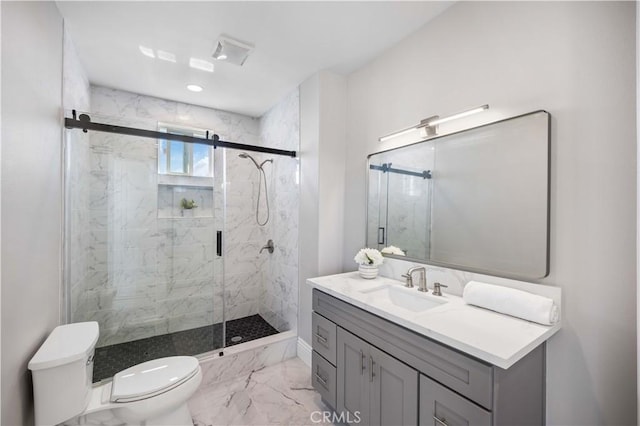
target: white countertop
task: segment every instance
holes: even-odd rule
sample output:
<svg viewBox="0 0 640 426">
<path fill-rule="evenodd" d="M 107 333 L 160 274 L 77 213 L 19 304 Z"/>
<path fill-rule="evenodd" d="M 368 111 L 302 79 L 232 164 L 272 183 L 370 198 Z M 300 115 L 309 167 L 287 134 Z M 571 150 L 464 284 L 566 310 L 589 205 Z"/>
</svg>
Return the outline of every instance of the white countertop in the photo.
<svg viewBox="0 0 640 426">
<path fill-rule="evenodd" d="M 416 288 L 405 288 L 401 282 L 383 277 L 367 280 L 360 278 L 357 271 L 336 275 L 314 278 L 307 280 L 310 285 L 328 294 L 439 342 L 502 368 L 507 369 L 557 332 L 561 327 L 560 323 L 550 326 L 546 326 L 465 304 L 461 297 L 444 293 L 442 297 L 417 292 Z M 383 285 L 397 286 L 403 291 L 427 299 L 448 302 L 422 312 L 413 312 L 362 292 Z"/>
</svg>

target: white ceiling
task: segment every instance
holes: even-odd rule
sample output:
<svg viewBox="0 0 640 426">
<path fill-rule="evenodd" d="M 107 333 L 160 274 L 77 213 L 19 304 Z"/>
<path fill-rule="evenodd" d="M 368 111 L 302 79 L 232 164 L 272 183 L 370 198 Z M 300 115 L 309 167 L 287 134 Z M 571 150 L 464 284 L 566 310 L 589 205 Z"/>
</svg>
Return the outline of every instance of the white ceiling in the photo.
<svg viewBox="0 0 640 426">
<path fill-rule="evenodd" d="M 126 2 L 58 1 L 58 6 L 90 81 L 95 84 L 152 96 L 256 116 L 260 116 L 308 77 L 322 69 L 347 74 L 359 68 L 439 14 L 453 3 L 431 1 L 415 2 L 383 1 L 361 2 L 232 2 L 158 2 L 154 1 Z M 211 59 L 215 41 L 221 34 L 254 44 L 256 48 L 242 67 Z M 146 57 L 139 51 L 139 45 L 174 53 L 178 59 L 176 63 Z M 215 63 L 215 73 L 209 73 L 192 69 L 187 65 L 190 57 L 208 60 Z M 201 93 L 192 93 L 185 89 L 190 82 L 205 87 Z"/>
</svg>

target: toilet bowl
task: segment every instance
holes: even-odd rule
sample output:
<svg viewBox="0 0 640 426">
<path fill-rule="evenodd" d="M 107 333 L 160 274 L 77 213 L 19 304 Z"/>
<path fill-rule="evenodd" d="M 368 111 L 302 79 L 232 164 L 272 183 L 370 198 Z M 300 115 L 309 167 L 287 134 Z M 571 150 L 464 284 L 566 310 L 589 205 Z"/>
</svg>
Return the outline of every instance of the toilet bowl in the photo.
<svg viewBox="0 0 640 426">
<path fill-rule="evenodd" d="M 197 390 L 202 380 L 202 373 L 197 358 L 182 356 L 162 358 L 145 362 L 126 369 L 116 374 L 112 381 L 96 386 L 92 386 L 93 356 L 99 333 L 98 323 L 94 322 L 60 325 L 53 331 L 29 363 L 33 378 L 36 425 L 53 425 L 57 424 L 72 425 L 118 425 L 185 426 L 194 424 L 186 402 Z"/>
</svg>

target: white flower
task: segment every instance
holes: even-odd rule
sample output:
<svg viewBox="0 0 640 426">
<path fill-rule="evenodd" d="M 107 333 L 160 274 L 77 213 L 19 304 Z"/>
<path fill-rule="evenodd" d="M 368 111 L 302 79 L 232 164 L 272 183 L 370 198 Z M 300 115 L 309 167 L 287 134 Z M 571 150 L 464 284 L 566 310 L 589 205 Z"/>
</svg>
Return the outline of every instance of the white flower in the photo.
<svg viewBox="0 0 640 426">
<path fill-rule="evenodd" d="M 404 251 L 396 246 L 391 245 L 382 249 L 381 253 L 386 254 L 405 256 L 406 255 Z"/>
<path fill-rule="evenodd" d="M 360 250 L 354 258 L 355 262 L 359 264 L 364 265 L 378 266 L 382 264 L 384 259 L 381 253 L 377 249 L 365 248 Z"/>
</svg>

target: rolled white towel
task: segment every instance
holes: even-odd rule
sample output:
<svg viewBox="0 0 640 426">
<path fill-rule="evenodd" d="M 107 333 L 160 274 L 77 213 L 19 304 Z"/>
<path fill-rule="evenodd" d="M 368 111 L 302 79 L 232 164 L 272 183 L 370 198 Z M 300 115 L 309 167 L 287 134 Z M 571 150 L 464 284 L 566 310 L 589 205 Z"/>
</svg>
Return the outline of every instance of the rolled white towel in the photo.
<svg viewBox="0 0 640 426">
<path fill-rule="evenodd" d="M 466 303 L 545 325 L 554 325 L 558 320 L 558 309 L 552 299 L 515 289 L 473 281 L 470 281 L 465 287 L 463 293 L 463 299 Z"/>
</svg>

